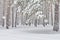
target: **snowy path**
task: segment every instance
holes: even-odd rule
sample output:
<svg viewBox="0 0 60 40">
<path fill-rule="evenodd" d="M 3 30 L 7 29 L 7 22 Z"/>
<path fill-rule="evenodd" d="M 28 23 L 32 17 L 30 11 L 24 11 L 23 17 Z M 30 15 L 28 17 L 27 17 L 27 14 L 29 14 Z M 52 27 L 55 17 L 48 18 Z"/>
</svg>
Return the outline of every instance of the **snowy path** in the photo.
<svg viewBox="0 0 60 40">
<path fill-rule="evenodd" d="M 36 27 L 38 28 L 34 27 L 30 28 L 32 27 L 28 28 L 30 27 L 25 28 L 19 27 L 20 28 L 7 29 L 9 30 L 5 29 L 1 29 L 0 27 L 0 40 L 60 40 L 60 31 L 56 32 L 52 31 L 53 30 L 46 28 L 48 29 L 44 28 L 43 28 Z"/>
</svg>

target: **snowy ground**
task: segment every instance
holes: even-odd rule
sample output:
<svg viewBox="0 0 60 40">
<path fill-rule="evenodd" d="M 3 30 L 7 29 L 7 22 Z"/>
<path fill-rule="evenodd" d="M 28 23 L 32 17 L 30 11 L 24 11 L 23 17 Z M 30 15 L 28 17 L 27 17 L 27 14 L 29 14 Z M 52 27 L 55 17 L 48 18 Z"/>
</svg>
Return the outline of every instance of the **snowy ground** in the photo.
<svg viewBox="0 0 60 40">
<path fill-rule="evenodd" d="M 34 27 L 30 26 L 31 27 L 27 26 L 19 26 L 21 27 L 13 28 L 14 29 L 10 28 L 10 29 L 0 28 L 0 40 L 60 40 L 60 31 L 56 32 L 52 30 L 52 27 L 48 26 L 44 27 L 40 26 L 36 27 L 32 26 Z"/>
</svg>

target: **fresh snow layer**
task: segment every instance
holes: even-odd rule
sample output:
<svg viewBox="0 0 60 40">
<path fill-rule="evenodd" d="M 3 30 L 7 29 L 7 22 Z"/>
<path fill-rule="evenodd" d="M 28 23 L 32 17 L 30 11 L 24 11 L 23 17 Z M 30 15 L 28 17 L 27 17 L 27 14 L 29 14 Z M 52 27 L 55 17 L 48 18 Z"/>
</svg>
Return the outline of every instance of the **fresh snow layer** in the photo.
<svg viewBox="0 0 60 40">
<path fill-rule="evenodd" d="M 28 26 L 24 25 L 25 26 L 21 26 L 14 28 L 7 29 L 3 28 L 0 28 L 0 40 L 60 40 L 60 31 L 56 32 L 52 30 L 52 26 L 48 26 L 44 27 L 41 25 L 37 27 L 32 26 Z"/>
</svg>

